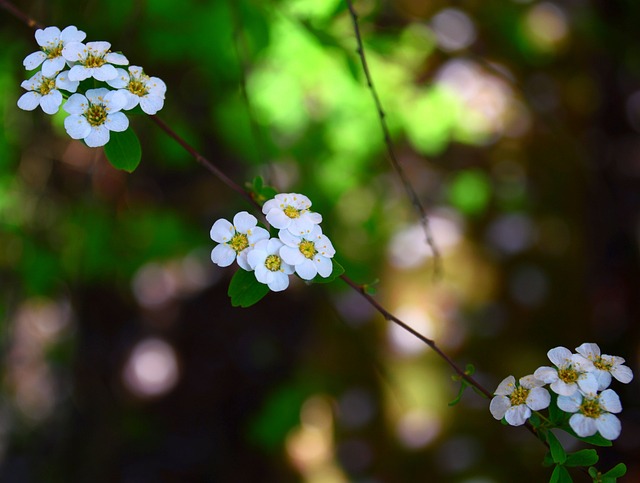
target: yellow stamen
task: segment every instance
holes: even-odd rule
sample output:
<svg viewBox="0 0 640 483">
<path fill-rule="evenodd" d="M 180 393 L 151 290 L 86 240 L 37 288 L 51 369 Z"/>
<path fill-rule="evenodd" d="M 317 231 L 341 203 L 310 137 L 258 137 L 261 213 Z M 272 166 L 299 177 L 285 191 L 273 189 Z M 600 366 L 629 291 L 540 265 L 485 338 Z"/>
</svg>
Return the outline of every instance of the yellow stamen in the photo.
<svg viewBox="0 0 640 483">
<path fill-rule="evenodd" d="M 317 251 L 313 242 L 307 240 L 303 240 L 299 245 L 299 249 L 302 254 L 308 259 L 312 259 L 315 255 Z"/>
<path fill-rule="evenodd" d="M 247 236 L 241 233 L 236 233 L 231 239 L 228 243 L 231 248 L 238 253 L 239 253 L 245 249 L 249 246 L 249 242 Z"/>
<path fill-rule="evenodd" d="M 281 259 L 279 256 L 275 255 L 270 255 L 266 258 L 265 263 L 265 265 L 267 269 L 273 272 L 279 271 L 281 267 Z"/>
</svg>

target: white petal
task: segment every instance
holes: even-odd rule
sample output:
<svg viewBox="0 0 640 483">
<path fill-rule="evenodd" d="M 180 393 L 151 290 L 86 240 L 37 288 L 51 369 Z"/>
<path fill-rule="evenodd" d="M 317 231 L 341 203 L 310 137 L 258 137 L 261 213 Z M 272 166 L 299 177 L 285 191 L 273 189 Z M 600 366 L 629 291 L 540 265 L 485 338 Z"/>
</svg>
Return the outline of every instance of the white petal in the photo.
<svg viewBox="0 0 640 483">
<path fill-rule="evenodd" d="M 38 90 L 43 81 L 43 77 L 41 72 L 36 72 L 30 79 L 26 80 L 21 83 L 21 87 L 27 90 L 32 90 L 30 91 Z"/>
<path fill-rule="evenodd" d="M 511 403 L 508 397 L 498 395 L 494 397 L 491 401 L 490 406 L 490 411 L 493 417 L 497 420 L 501 420 L 504 416 L 507 410 L 511 407 Z"/>
<path fill-rule="evenodd" d="M 611 369 L 611 373 L 615 379 L 623 383 L 629 383 L 633 378 L 633 374 L 632 370 L 628 367 L 623 365 L 618 365 L 620 366 L 615 366 Z"/>
<path fill-rule="evenodd" d="M 243 269 L 247 271 L 252 271 L 253 269 L 248 262 L 247 258 L 248 254 L 253 250 L 251 248 L 247 248 L 241 252 L 237 254 L 237 258 L 236 259 L 239 266 Z"/>
<path fill-rule="evenodd" d="M 162 80 L 157 77 L 150 77 L 149 81 L 146 85 L 150 95 L 157 97 L 164 98 L 167 90 L 166 84 Z"/>
<path fill-rule="evenodd" d="M 550 388 L 557 394 L 563 396 L 571 396 L 578 391 L 578 385 L 574 383 L 569 384 L 559 379 L 551 383 Z"/>
<path fill-rule="evenodd" d="M 163 108 L 164 103 L 164 99 L 156 96 L 147 95 L 140 99 L 140 104 L 141 108 L 146 114 L 153 115 Z"/>
<path fill-rule="evenodd" d="M 621 430 L 621 424 L 619 419 L 613 414 L 605 413 L 596 419 L 595 423 L 597 429 L 603 437 L 609 440 L 613 440 L 617 438 L 620 434 Z"/>
<path fill-rule="evenodd" d="M 64 69 L 66 65 L 65 58 L 59 56 L 52 59 L 48 59 L 43 62 L 42 67 L 42 74 L 46 77 L 53 77 L 57 74 L 63 69 Z"/>
<path fill-rule="evenodd" d="M 230 222 L 225 219 L 218 219 L 213 225 L 210 231 L 210 237 L 215 241 L 219 243 L 224 243 L 230 240 L 235 234 L 235 230 L 233 226 Z"/>
<path fill-rule="evenodd" d="M 88 136 L 91 131 L 91 127 L 85 117 L 81 115 L 71 115 L 64 119 L 64 125 L 67 132 L 71 138 L 76 139 L 83 139 Z"/>
<path fill-rule="evenodd" d="M 96 68 L 94 68 L 92 74 L 95 79 L 101 81 L 108 81 L 116 78 L 118 75 L 116 68 L 110 64 L 106 64 Z"/>
<path fill-rule="evenodd" d="M 105 106 L 112 112 L 119 111 L 126 105 L 128 100 L 124 90 L 118 90 L 114 91 L 108 91 L 103 95 L 104 101 Z"/>
<path fill-rule="evenodd" d="M 87 49 L 86 45 L 81 42 L 76 41 L 66 43 L 62 51 L 62 55 L 67 61 L 71 62 L 75 62 L 80 61 L 86 58 L 87 53 Z"/>
<path fill-rule="evenodd" d="M 249 230 L 257 225 L 257 218 L 245 211 L 241 211 L 234 216 L 233 220 L 233 224 L 238 232 L 246 234 Z"/>
<path fill-rule="evenodd" d="M 528 389 L 531 389 L 535 387 L 541 387 L 545 383 L 533 375 L 526 375 L 528 376 L 521 377 L 519 380 L 519 385 Z"/>
<path fill-rule="evenodd" d="M 261 227 L 255 226 L 257 227 L 252 228 L 250 233 L 248 233 L 248 240 L 251 246 L 262 240 L 268 239 L 270 235 L 268 231 Z"/>
<path fill-rule="evenodd" d="M 306 280 L 310 280 L 314 278 L 317 274 L 317 269 L 314 263 L 311 260 L 305 259 L 299 264 L 295 264 L 295 271 L 302 279 Z"/>
<path fill-rule="evenodd" d="M 72 25 L 67 27 L 62 30 L 59 37 L 65 44 L 69 42 L 82 42 L 86 37 L 86 33 L 82 31 L 77 29 L 78 28 Z"/>
<path fill-rule="evenodd" d="M 291 222 L 291 219 L 285 215 L 285 213 L 280 209 L 271 209 L 266 215 L 267 220 L 274 228 L 279 229 L 284 229 L 288 228 Z"/>
<path fill-rule="evenodd" d="M 106 54 L 106 52 L 110 49 L 111 45 L 109 42 L 103 41 L 94 41 L 86 43 L 87 49 L 91 50 L 93 54 L 101 56 Z"/>
<path fill-rule="evenodd" d="M 594 366 L 592 361 L 591 361 L 579 354 L 571 354 L 571 363 L 578 371 L 583 372 L 590 371 L 594 370 Z"/>
<path fill-rule="evenodd" d="M 528 407 L 535 411 L 547 408 L 550 403 L 550 395 L 548 391 L 544 388 L 540 387 L 534 387 L 530 392 L 527 398 L 526 403 Z"/>
<path fill-rule="evenodd" d="M 40 102 L 40 106 L 44 112 L 51 115 L 56 113 L 58 111 L 63 99 L 61 93 L 57 90 L 51 90 L 47 95 L 43 96 Z"/>
<path fill-rule="evenodd" d="M 81 81 L 86 79 L 90 77 L 92 73 L 92 69 L 88 69 L 81 65 L 74 65 L 70 70 L 68 74 L 68 79 L 71 81 Z"/>
<path fill-rule="evenodd" d="M 575 349 L 579 354 L 588 359 L 593 360 L 601 354 L 600 349 L 598 345 L 593 343 L 584 343 Z"/>
<path fill-rule="evenodd" d="M 262 211 L 265 215 L 271 211 L 272 209 L 276 209 L 278 206 L 278 201 L 274 199 L 270 199 L 263 204 Z"/>
<path fill-rule="evenodd" d="M 125 65 L 129 64 L 129 62 L 127 58 L 122 54 L 114 52 L 111 52 L 107 54 L 106 53 L 105 60 L 113 64 L 120 65 Z"/>
<path fill-rule="evenodd" d="M 269 254 L 278 254 L 279 251 L 283 244 L 278 238 L 272 238 L 268 240 L 266 248 L 266 252 Z"/>
<path fill-rule="evenodd" d="M 598 390 L 598 383 L 595 377 L 592 373 L 584 373 L 579 376 L 577 383 L 583 393 L 588 394 L 595 394 Z"/>
<path fill-rule="evenodd" d="M 265 251 L 261 250 L 253 249 L 247 256 L 247 261 L 250 267 L 257 272 L 259 267 L 264 267 L 264 263 L 267 255 Z M 258 276 L 256 273 L 256 277 Z"/>
<path fill-rule="evenodd" d="M 290 193 L 289 195 L 292 200 L 291 205 L 298 209 L 308 209 L 312 204 L 309 198 L 304 195 L 297 193 Z"/>
<path fill-rule="evenodd" d="M 77 114 L 75 115 L 83 114 L 87 110 L 88 106 L 88 100 L 84 95 L 80 94 L 72 94 L 64 105 L 63 109 L 70 114 Z"/>
<path fill-rule="evenodd" d="M 250 266 L 254 267 L 254 271 L 256 278 L 260 283 L 267 284 L 272 280 L 272 272 L 267 269 L 264 264 L 264 261 L 261 263 L 255 265 L 251 263 L 252 258 L 250 253 L 248 259 Z"/>
<path fill-rule="evenodd" d="M 118 132 L 122 132 L 126 130 L 129 125 L 129 121 L 125 114 L 121 112 L 117 112 L 108 115 L 106 119 L 104 124 L 109 130 Z"/>
<path fill-rule="evenodd" d="M 132 65 L 128 67 L 128 71 L 130 72 L 132 76 L 138 79 L 139 78 L 144 74 L 144 72 L 143 67 L 139 66 Z"/>
<path fill-rule="evenodd" d="M 282 259 L 287 263 L 292 265 L 296 265 L 301 263 L 305 261 L 306 259 L 302 253 L 301 253 L 297 247 L 284 246 L 280 249 L 279 253 Z"/>
<path fill-rule="evenodd" d="M 580 406 L 582 402 L 582 395 L 577 392 L 571 396 L 559 396 L 557 400 L 557 406 L 562 410 L 569 413 L 574 413 L 578 411 Z"/>
<path fill-rule="evenodd" d="M 72 93 L 76 92 L 80 82 L 74 81 L 70 81 L 68 78 L 68 72 L 64 71 L 59 74 L 56 78 L 56 87 L 67 91 Z"/>
<path fill-rule="evenodd" d="M 221 267 L 226 267 L 232 264 L 236 257 L 236 252 L 232 248 L 225 244 L 219 244 L 212 250 L 211 255 L 212 262 Z"/>
<path fill-rule="evenodd" d="M 558 367 L 562 367 L 568 364 L 571 360 L 572 353 L 565 347 L 559 346 L 548 351 L 547 354 L 548 357 L 551 362 Z"/>
<path fill-rule="evenodd" d="M 98 147 L 103 146 L 109 142 L 110 137 L 109 130 L 103 124 L 98 126 L 93 126 L 88 136 L 84 138 L 85 143 L 90 147 Z"/>
<path fill-rule="evenodd" d="M 291 219 L 291 221 L 287 229 L 293 234 L 299 236 L 306 235 L 310 233 L 314 225 L 310 222 L 308 218 L 303 215 L 298 218 Z"/>
<path fill-rule="evenodd" d="M 599 370 L 597 369 L 592 372 L 597 382 L 598 386 L 598 391 L 601 391 L 609 387 L 611 383 L 612 377 L 610 373 L 604 370 Z"/>
<path fill-rule="evenodd" d="M 19 108 L 25 110 L 30 111 L 35 109 L 40 103 L 40 98 L 42 97 L 39 93 L 31 91 L 24 94 L 19 98 L 17 104 Z"/>
<path fill-rule="evenodd" d="M 547 366 L 543 366 L 535 370 L 533 376 L 545 383 L 551 383 L 558 380 L 557 370 L 553 368 Z"/>
<path fill-rule="evenodd" d="M 331 260 L 322 256 L 316 255 L 314 259 L 317 270 L 320 275 L 324 278 L 328 277 L 332 273 L 333 269 L 333 264 Z"/>
<path fill-rule="evenodd" d="M 127 102 L 123 108 L 125 110 L 130 110 L 134 108 L 138 105 L 141 98 L 138 96 L 125 89 L 121 89 L 120 92 L 124 94 L 126 96 Z"/>
<path fill-rule="evenodd" d="M 51 26 L 44 29 L 40 29 L 36 30 L 35 35 L 36 42 L 42 47 L 46 47 L 52 44 L 57 44 L 59 40 L 60 34 L 60 30 L 56 26 Z"/>
<path fill-rule="evenodd" d="M 599 402 L 601 407 L 608 412 L 614 413 L 618 413 L 622 411 L 621 403 L 618 395 L 612 389 L 607 389 L 601 393 L 598 397 Z"/>
<path fill-rule="evenodd" d="M 306 213 L 306 216 L 310 222 L 314 224 L 318 224 L 322 222 L 322 216 L 318 213 L 313 212 L 310 212 Z"/>
<path fill-rule="evenodd" d="M 273 279 L 267 284 L 272 291 L 277 292 L 285 290 L 289 285 L 289 277 L 285 274 L 281 272 L 273 272 Z"/>
<path fill-rule="evenodd" d="M 569 423 L 571 427 L 579 437 L 586 437 L 594 435 L 597 431 L 595 420 L 591 418 L 586 417 L 581 414 L 575 414 L 570 417 Z"/>
<path fill-rule="evenodd" d="M 28 55 L 23 61 L 23 65 L 26 70 L 32 70 L 36 68 L 42 64 L 47 58 L 46 54 L 42 51 L 38 51 Z"/>
<path fill-rule="evenodd" d="M 107 81 L 108 85 L 117 89 L 121 89 L 126 87 L 130 80 L 129 73 L 128 75 L 127 71 L 121 68 L 116 68 L 118 74 L 117 77 L 111 80 Z"/>
<path fill-rule="evenodd" d="M 515 387 L 515 380 L 514 376 L 510 375 L 505 378 L 498 386 L 494 394 L 499 395 L 505 396 L 509 395 L 514 391 Z"/>
<path fill-rule="evenodd" d="M 303 239 L 292 234 L 287 230 L 279 230 L 278 236 L 284 244 L 288 246 L 297 248 L 302 240 Z"/>
<path fill-rule="evenodd" d="M 513 406 L 508 409 L 505 414 L 505 418 L 508 423 L 513 426 L 518 426 L 523 425 L 526 421 L 531 415 L 531 410 L 526 405 L 522 404 L 523 405 Z"/>
<path fill-rule="evenodd" d="M 93 104 L 105 104 L 105 100 L 108 95 L 114 91 L 104 88 L 97 88 L 95 89 L 90 89 L 86 91 L 86 96 L 89 101 Z"/>
</svg>

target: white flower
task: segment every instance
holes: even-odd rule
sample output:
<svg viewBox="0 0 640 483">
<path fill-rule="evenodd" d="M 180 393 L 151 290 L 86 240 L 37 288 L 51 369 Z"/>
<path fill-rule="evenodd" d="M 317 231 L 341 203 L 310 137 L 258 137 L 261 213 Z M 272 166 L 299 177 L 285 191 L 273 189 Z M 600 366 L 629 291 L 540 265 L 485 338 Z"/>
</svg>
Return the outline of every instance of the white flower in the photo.
<svg viewBox="0 0 640 483">
<path fill-rule="evenodd" d="M 122 92 L 127 96 L 128 102 L 124 109 L 129 110 L 140 104 L 141 109 L 147 114 L 152 115 L 156 114 L 163 107 L 166 90 L 166 85 L 162 80 L 157 77 L 150 77 L 144 73 L 142 67 L 136 66 L 129 66 L 128 72 L 120 68 L 117 69 L 118 74 L 116 78 L 108 81 L 107 84 L 117 89 L 122 89 Z"/>
<path fill-rule="evenodd" d="M 72 42 L 82 42 L 86 36 L 86 33 L 78 30 L 75 26 L 68 26 L 62 32 L 56 27 L 50 27 L 36 30 L 35 36 L 37 43 L 41 46 L 41 50 L 28 55 L 23 62 L 24 67 L 28 70 L 34 69 L 42 64 L 42 74 L 46 77 L 52 77 L 66 66 L 66 62 L 62 54 L 63 49 L 66 44 Z"/>
<path fill-rule="evenodd" d="M 618 418 L 610 413 L 619 413 L 622 409 L 619 397 L 613 390 L 608 389 L 597 395 L 594 393 L 584 395 L 579 391 L 570 396 L 559 396 L 557 402 L 559 408 L 565 412 L 574 413 L 569 420 L 569 424 L 578 436 L 583 437 L 593 436 L 597 431 L 605 438 L 609 440 L 617 439 L 621 431 L 621 424 Z"/>
<path fill-rule="evenodd" d="M 287 193 L 283 194 L 277 194 L 274 199 L 268 200 L 263 206 L 262 210 L 265 215 L 268 222 L 274 227 L 278 229 L 286 229 L 292 234 L 298 236 L 310 233 L 314 225 L 319 224 L 322 220 L 322 215 L 310 211 L 311 201 L 304 195 L 293 193 Z"/>
<path fill-rule="evenodd" d="M 625 361 L 622 357 L 606 355 L 602 355 L 599 346 L 593 343 L 584 343 L 575 349 L 578 353 L 593 363 L 594 369 L 591 371 L 598 382 L 598 390 L 600 391 L 605 389 L 610 385 L 612 376 L 619 381 L 623 383 L 629 383 L 633 378 L 633 371 L 628 367 L 623 365 Z"/>
<path fill-rule="evenodd" d="M 66 71 L 60 73 L 55 77 L 46 77 L 39 71 L 28 80 L 22 82 L 21 87 L 29 91 L 22 95 L 17 102 L 18 107 L 24 110 L 33 110 L 39 105 L 46 114 L 54 114 L 58 111 L 63 99 L 62 95 L 58 89 L 62 89 L 71 92 L 76 92 L 79 83 L 68 80 Z"/>
<path fill-rule="evenodd" d="M 335 250 L 330 241 L 323 233 L 319 225 L 313 225 L 311 232 L 298 237 L 293 235 L 287 230 L 280 230 L 279 237 L 284 244 L 280 251 L 280 255 L 285 262 L 295 267 L 295 271 L 302 279 L 309 280 L 313 279 L 317 274 L 326 278 L 331 274 L 333 267 L 331 259 L 335 254 Z"/>
<path fill-rule="evenodd" d="M 518 385 L 513 376 L 509 376 L 500 383 L 490 404 L 490 411 L 494 418 L 499 420 L 504 417 L 509 424 L 513 426 L 523 425 L 531 415 L 531 411 L 537 411 L 548 407 L 550 403 L 550 395 L 548 391 L 542 387 L 544 383 L 531 375 L 520 378 Z"/>
<path fill-rule="evenodd" d="M 555 368 L 544 366 L 539 368 L 534 372 L 534 376 L 546 383 L 550 383 L 551 389 L 558 394 L 564 396 L 570 396 L 579 389 L 586 393 L 596 392 L 598 385 L 597 381 L 594 375 L 589 371 L 593 370 L 593 363 L 582 356 L 578 354 L 572 354 L 566 347 L 557 347 L 548 351 L 548 358 L 555 364 Z"/>
<path fill-rule="evenodd" d="M 116 78 L 118 74 L 116 67 L 110 64 L 125 65 L 129 64 L 127 58 L 122 54 L 110 52 L 111 43 L 103 41 L 84 43 L 78 42 L 71 42 L 65 45 L 62 51 L 62 55 L 67 61 L 77 63 L 71 67 L 69 74 L 69 80 L 80 81 L 92 77 L 100 81 L 108 81 Z"/>
<path fill-rule="evenodd" d="M 129 122 L 126 116 L 120 111 L 126 103 L 125 95 L 117 91 L 111 91 L 105 88 L 91 89 L 86 92 L 86 97 L 81 94 L 73 94 L 62 108 L 70 114 L 64 121 L 65 128 L 70 136 L 74 139 L 83 139 L 88 147 L 96 147 L 104 145 L 109 141 L 110 136 L 109 131 L 123 132 L 128 128 Z"/>
<path fill-rule="evenodd" d="M 267 230 L 257 226 L 257 218 L 245 211 L 236 214 L 233 219 L 233 224 L 224 219 L 220 219 L 215 222 L 211 228 L 210 235 L 213 240 L 219 243 L 212 251 L 211 258 L 214 263 L 221 267 L 226 267 L 232 264 L 236 257 L 240 267 L 248 271 L 252 270 L 247 261 L 247 255 L 258 241 L 269 238 L 269 234 Z"/>
<path fill-rule="evenodd" d="M 289 275 L 294 272 L 294 268 L 288 264 L 280 257 L 279 252 L 283 245 L 281 241 L 277 238 L 272 238 L 268 240 L 262 240 L 256 243 L 254 249 L 248 254 L 247 259 L 248 263 L 255 272 L 256 279 L 261 283 L 266 284 L 273 291 L 281 291 L 286 289 L 289 284 Z"/>
</svg>

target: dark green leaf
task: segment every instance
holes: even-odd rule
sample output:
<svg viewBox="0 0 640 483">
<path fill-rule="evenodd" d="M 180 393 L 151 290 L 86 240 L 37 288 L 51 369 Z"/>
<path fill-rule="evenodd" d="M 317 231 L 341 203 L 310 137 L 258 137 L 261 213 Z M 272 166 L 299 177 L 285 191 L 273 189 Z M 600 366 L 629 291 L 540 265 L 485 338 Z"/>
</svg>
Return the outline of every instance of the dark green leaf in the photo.
<svg viewBox="0 0 640 483">
<path fill-rule="evenodd" d="M 542 463 L 543 466 L 548 467 L 552 466 L 556 463 L 553 462 L 553 459 L 550 452 L 547 452 L 544 457 Z"/>
<path fill-rule="evenodd" d="M 596 450 L 592 449 L 584 449 L 567 455 L 565 465 L 569 467 L 582 466 L 590 466 L 598 463 L 599 457 Z"/>
<path fill-rule="evenodd" d="M 595 479 L 598 475 L 599 474 L 597 469 L 593 466 L 588 469 L 588 473 L 591 477 Z"/>
<path fill-rule="evenodd" d="M 614 467 L 602 476 L 604 477 L 617 478 L 624 476 L 626 474 L 627 468 L 625 464 L 623 463 L 619 463 Z"/>
<path fill-rule="evenodd" d="M 228 294 L 231 299 L 232 306 L 237 307 L 248 307 L 255 304 L 265 296 L 269 291 L 268 286 L 257 281 L 254 273 L 242 269 L 238 269 L 232 278 L 228 290 Z"/>
<path fill-rule="evenodd" d="M 552 458 L 555 463 L 562 464 L 566 462 L 567 456 L 565 451 L 561 444 L 555 435 L 550 431 L 547 435 L 547 441 L 549 445 Z"/>
<path fill-rule="evenodd" d="M 549 406 L 549 417 L 550 421 L 555 425 L 553 426 L 559 426 L 566 420 L 569 415 L 565 412 L 558 408 L 557 403 L 557 395 L 552 392 L 551 395 L 551 402 Z"/>
<path fill-rule="evenodd" d="M 116 168 L 126 171 L 130 173 L 134 171 L 140 163 L 141 157 L 141 148 L 140 143 L 136 135 L 130 127 L 125 132 L 111 132 L 109 141 L 104 147 L 105 154 L 110 163 Z"/>
<path fill-rule="evenodd" d="M 612 442 L 603 437 L 598 433 L 592 436 L 586 437 L 580 437 L 572 430 L 568 424 L 561 426 L 561 428 L 565 431 L 580 440 L 596 446 L 608 447 L 612 446 Z"/>
<path fill-rule="evenodd" d="M 548 483 L 574 483 L 570 475 L 565 467 L 560 465 L 557 465 L 554 470 Z"/>
<path fill-rule="evenodd" d="M 327 283 L 331 282 L 345 272 L 344 268 L 334 259 L 332 259 L 333 264 L 333 268 L 331 274 L 325 278 L 318 275 L 309 282 L 316 283 Z"/>
</svg>

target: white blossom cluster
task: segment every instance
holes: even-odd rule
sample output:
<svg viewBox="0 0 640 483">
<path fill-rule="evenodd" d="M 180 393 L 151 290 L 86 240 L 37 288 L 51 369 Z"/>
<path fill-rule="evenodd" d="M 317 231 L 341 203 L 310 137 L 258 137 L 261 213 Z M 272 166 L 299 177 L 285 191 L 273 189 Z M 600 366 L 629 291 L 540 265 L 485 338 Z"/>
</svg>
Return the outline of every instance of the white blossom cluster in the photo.
<svg viewBox="0 0 640 483">
<path fill-rule="evenodd" d="M 109 142 L 110 131 L 121 132 L 128 128 L 129 120 L 122 111 L 130 110 L 139 105 L 143 112 L 150 115 L 156 114 L 163 107 L 166 89 L 165 83 L 160 78 L 147 76 L 140 66 L 129 66 L 127 70 L 117 66 L 128 66 L 129 62 L 124 55 L 110 51 L 111 43 L 103 41 L 83 43 L 86 33 L 70 25 L 63 30 L 53 26 L 35 31 L 35 38 L 40 50 L 29 55 L 22 61 L 26 70 L 40 69 L 29 79 L 20 84 L 27 92 L 20 97 L 17 104 L 22 110 L 35 110 L 39 105 L 44 112 L 51 115 L 57 113 L 65 98 L 64 110 L 70 115 L 64 121 L 66 132 L 74 139 L 82 139 L 90 147 L 102 146 Z M 98 88 L 83 89 L 80 82 L 93 78 Z"/>
<path fill-rule="evenodd" d="M 213 262 L 219 266 L 224 267 L 231 265 L 235 259 L 243 270 L 254 271 L 257 281 L 267 285 L 271 291 L 283 291 L 289 286 L 289 276 L 295 272 L 303 280 L 310 280 L 319 275 L 325 279 L 332 273 L 335 250 L 330 240 L 322 232 L 320 225 L 323 216 L 310 210 L 311 202 L 306 196 L 295 193 L 278 194 L 263 205 L 262 210 L 272 227 L 279 230 L 277 237 L 271 237 L 267 230 L 257 225 L 257 218 L 245 211 L 235 214 L 232 223 L 224 219 L 219 219 L 213 224 L 210 234 L 212 239 L 219 244 L 212 250 L 211 257 Z"/>
<path fill-rule="evenodd" d="M 564 347 L 557 347 L 547 352 L 548 357 L 555 367 L 543 366 L 539 368 L 531 375 L 521 378 L 517 384 L 513 376 L 509 376 L 500 383 L 490 404 L 490 411 L 494 418 L 499 420 L 503 418 L 511 425 L 516 426 L 524 424 L 534 411 L 545 409 L 550 405 L 551 399 L 549 392 L 543 386 L 549 384 L 550 389 L 558 395 L 557 406 L 564 412 L 572 414 L 568 424 L 579 437 L 587 437 L 599 433 L 608 440 L 616 439 L 621 431 L 621 423 L 616 414 L 621 412 L 622 408 L 619 397 L 613 390 L 608 388 L 613 378 L 623 383 L 628 383 L 634 378 L 630 368 L 624 365 L 625 360 L 621 357 L 602 354 L 598 345 L 593 343 L 584 343 L 576 348 L 576 354 Z"/>
</svg>

